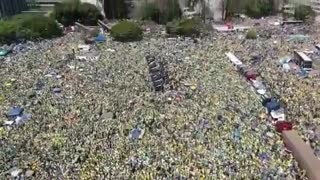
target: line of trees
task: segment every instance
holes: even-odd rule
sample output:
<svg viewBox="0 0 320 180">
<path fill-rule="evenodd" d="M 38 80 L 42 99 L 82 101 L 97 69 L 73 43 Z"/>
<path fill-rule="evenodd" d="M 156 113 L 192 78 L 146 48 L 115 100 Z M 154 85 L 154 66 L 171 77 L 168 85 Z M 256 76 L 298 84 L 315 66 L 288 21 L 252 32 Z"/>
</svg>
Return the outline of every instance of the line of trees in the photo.
<svg viewBox="0 0 320 180">
<path fill-rule="evenodd" d="M 243 13 L 251 17 L 255 18 L 259 18 L 264 16 L 268 16 L 279 12 L 281 6 L 284 3 L 288 2 L 288 0 L 221 0 L 221 8 L 223 17 L 228 17 L 238 13 Z M 127 18 L 128 12 L 129 14 L 127 7 L 126 0 L 104 0 L 104 8 L 105 14 L 108 19 L 120 19 Z M 210 0 L 185 0 L 186 4 L 192 9 L 199 3 L 203 8 L 201 14 L 202 18 L 205 19 L 205 15 L 208 14 L 208 5 Z M 167 8 L 168 0 L 145 0 L 151 2 L 155 2 L 160 9 L 158 10 L 162 11 Z M 135 0 L 138 1 L 143 2 L 143 0 Z M 293 1 L 295 0 L 290 0 Z"/>
</svg>

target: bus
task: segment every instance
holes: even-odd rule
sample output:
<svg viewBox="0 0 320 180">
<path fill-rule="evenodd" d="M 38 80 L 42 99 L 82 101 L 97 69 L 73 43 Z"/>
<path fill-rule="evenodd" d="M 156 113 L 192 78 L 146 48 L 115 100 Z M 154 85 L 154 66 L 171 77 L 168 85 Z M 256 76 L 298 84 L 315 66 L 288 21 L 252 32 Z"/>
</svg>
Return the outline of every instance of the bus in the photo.
<svg viewBox="0 0 320 180">
<path fill-rule="evenodd" d="M 312 70 L 312 61 L 306 54 L 302 52 L 294 51 L 294 60 L 296 63 L 298 65 L 304 70 L 308 71 Z"/>
</svg>

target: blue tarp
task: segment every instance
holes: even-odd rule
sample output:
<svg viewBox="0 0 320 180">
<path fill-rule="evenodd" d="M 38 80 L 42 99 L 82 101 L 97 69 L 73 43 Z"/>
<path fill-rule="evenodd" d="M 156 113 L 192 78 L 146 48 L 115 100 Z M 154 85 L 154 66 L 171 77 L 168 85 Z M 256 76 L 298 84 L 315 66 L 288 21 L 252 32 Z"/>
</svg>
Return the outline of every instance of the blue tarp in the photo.
<svg viewBox="0 0 320 180">
<path fill-rule="evenodd" d="M 270 100 L 272 101 L 266 103 L 266 107 L 269 113 L 272 111 L 275 111 L 280 109 L 280 103 L 274 99 Z"/>
<path fill-rule="evenodd" d="M 1 47 L 0 50 L 0 56 L 6 56 L 10 53 L 12 53 L 12 51 L 15 45 L 13 44 L 9 45 L 11 46 L 6 46 L 6 45 Z"/>
<path fill-rule="evenodd" d="M 2 49 L 0 49 L 0 56 L 5 56 L 9 54 L 9 51 Z"/>
<path fill-rule="evenodd" d="M 23 114 L 24 109 L 19 107 L 14 107 L 10 109 L 7 115 L 9 117 L 7 118 L 14 119 Z"/>
<path fill-rule="evenodd" d="M 105 42 L 106 40 L 106 38 L 103 34 L 99 34 L 96 38 L 96 42 Z"/>
<path fill-rule="evenodd" d="M 266 107 L 266 104 L 271 101 L 271 98 L 263 98 L 262 103 L 263 106 Z"/>
<path fill-rule="evenodd" d="M 135 140 L 140 139 L 141 139 L 144 133 L 144 130 L 139 128 L 134 128 L 130 133 L 130 138 Z"/>
</svg>

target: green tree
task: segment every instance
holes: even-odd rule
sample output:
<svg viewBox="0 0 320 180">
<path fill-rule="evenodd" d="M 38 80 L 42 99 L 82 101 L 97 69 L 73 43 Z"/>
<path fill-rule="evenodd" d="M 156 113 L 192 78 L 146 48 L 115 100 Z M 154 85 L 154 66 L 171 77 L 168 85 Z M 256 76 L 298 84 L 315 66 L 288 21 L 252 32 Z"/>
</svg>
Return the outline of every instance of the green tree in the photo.
<svg viewBox="0 0 320 180">
<path fill-rule="evenodd" d="M 144 0 L 145 1 L 142 1 L 140 7 L 139 5 L 138 14 L 139 18 L 143 20 L 151 20 L 160 24 L 165 24 L 175 19 L 179 19 L 181 17 L 182 13 L 177 0 L 159 0 L 152 2 L 150 2 L 146 0 Z"/>
</svg>

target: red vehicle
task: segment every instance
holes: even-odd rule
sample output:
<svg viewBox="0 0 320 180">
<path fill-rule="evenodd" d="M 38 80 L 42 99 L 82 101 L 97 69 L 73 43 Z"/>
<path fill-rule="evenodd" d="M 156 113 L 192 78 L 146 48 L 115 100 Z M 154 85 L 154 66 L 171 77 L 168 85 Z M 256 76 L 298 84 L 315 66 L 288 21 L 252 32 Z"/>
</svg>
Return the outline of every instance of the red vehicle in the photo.
<svg viewBox="0 0 320 180">
<path fill-rule="evenodd" d="M 257 76 L 258 76 L 257 72 L 253 69 L 249 68 L 245 66 L 244 66 L 240 68 L 239 69 L 240 73 L 245 76 L 248 81 L 252 80 L 256 80 Z"/>
</svg>

